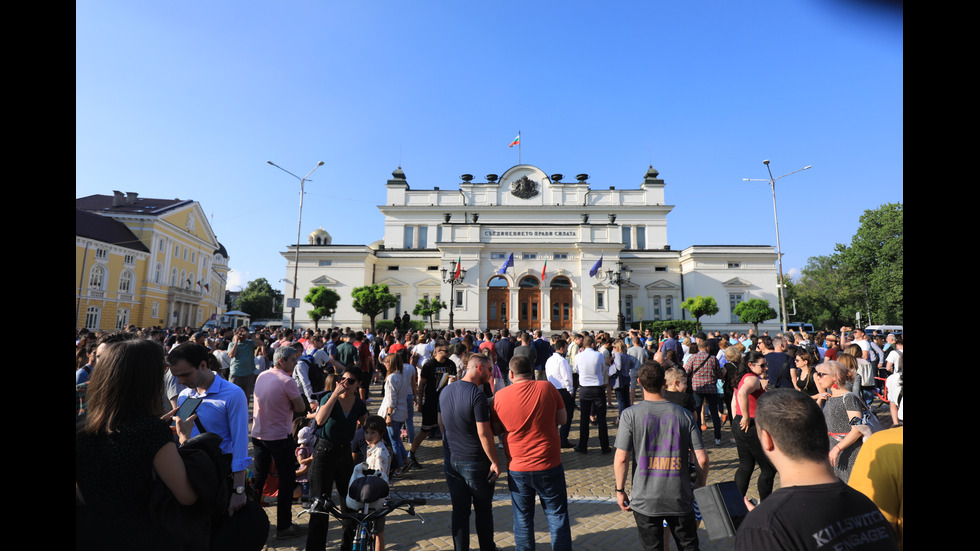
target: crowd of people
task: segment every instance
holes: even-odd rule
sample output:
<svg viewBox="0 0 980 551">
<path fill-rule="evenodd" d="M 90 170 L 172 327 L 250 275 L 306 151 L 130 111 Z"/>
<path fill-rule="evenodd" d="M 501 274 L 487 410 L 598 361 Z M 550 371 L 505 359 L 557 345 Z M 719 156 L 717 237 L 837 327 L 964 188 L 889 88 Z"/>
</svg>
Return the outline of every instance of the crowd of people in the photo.
<svg viewBox="0 0 980 551">
<path fill-rule="evenodd" d="M 739 459 L 734 482 L 744 497 L 756 466 L 760 503 L 737 532 L 739 549 L 814 548 L 812 540 L 893 548 L 902 541 L 901 452 L 894 458 L 894 443 L 902 444 L 902 335 L 868 335 L 852 327 L 825 333 L 748 334 L 632 330 L 615 334 L 599 331 L 557 333 L 493 331 L 432 331 L 272 330 L 241 327 L 200 331 L 189 328 L 78 332 L 76 343 L 76 536 L 79 548 L 207 549 L 222 536 L 219 527 L 262 496 L 271 475 L 278 479 L 275 538 L 306 536 L 306 550 L 325 550 L 329 518 L 313 514 L 307 527 L 294 523 L 292 504 L 337 492 L 343 502 L 352 479 L 369 473 L 389 481 L 409 476 L 412 470 L 442 468 L 452 501 L 451 529 L 455 550 L 468 549 L 472 513 L 481 551 L 494 551 L 492 497 L 497 477 L 507 471 L 517 549 L 534 549 L 533 509 L 542 504 L 554 550 L 572 549 L 562 448 L 588 455 L 591 429 L 598 431 L 599 454 L 610 454 L 619 507 L 633 513 L 643 548 L 662 549 L 671 536 L 679 549 L 697 549 L 699 520 L 692 490 L 706 484 L 711 446 L 727 446 L 722 428 L 728 423 Z M 186 452 L 211 433 L 220 437 L 220 453 L 231 460 L 223 487 L 210 492 Z M 182 523 L 204 518 L 207 536 L 192 541 L 161 526 L 161 494 L 184 510 Z M 425 465 L 417 453 L 428 437 L 443 440 L 441 465 Z M 849 504 L 812 511 L 792 529 L 802 499 Z M 826 529 L 850 516 L 866 515 L 849 530 Z M 352 548 L 353 525 L 342 525 L 342 549 Z M 875 432 L 879 408 L 892 428 Z M 570 441 L 576 409 L 579 413 L 577 442 Z M 885 480 L 898 482 L 898 491 L 882 492 Z M 377 530 L 376 547 L 385 548 L 383 530 Z M 611 443 L 609 424 L 619 427 Z M 872 452 L 890 461 L 869 459 Z M 781 488 L 773 491 L 777 471 Z"/>
</svg>

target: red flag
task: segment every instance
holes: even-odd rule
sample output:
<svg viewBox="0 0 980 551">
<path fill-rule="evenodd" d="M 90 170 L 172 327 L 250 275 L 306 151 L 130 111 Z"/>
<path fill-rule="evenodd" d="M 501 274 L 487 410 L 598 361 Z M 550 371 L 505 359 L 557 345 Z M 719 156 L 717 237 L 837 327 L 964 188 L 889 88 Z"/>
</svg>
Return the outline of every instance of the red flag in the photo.
<svg viewBox="0 0 980 551">
<path fill-rule="evenodd" d="M 455 274 L 454 275 L 454 279 L 459 279 L 461 274 L 461 257 L 458 257 Z"/>
</svg>

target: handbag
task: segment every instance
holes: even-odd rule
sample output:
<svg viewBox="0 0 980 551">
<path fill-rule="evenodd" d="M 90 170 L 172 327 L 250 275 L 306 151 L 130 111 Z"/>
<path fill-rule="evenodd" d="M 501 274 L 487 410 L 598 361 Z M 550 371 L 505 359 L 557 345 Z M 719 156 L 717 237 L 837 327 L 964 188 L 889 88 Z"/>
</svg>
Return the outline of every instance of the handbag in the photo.
<svg viewBox="0 0 980 551">
<path fill-rule="evenodd" d="M 862 409 L 861 414 L 862 415 L 861 422 L 858 426 L 863 435 L 863 441 L 870 437 L 873 434 L 883 429 L 882 425 L 875 414 L 870 409 L 862 399 L 861 404 Z"/>
</svg>

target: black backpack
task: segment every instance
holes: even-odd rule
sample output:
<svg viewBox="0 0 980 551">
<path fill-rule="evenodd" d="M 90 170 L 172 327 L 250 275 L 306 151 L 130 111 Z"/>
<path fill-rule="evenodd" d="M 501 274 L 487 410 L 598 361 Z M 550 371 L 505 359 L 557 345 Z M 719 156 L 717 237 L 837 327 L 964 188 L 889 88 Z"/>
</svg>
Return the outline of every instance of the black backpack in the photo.
<svg viewBox="0 0 980 551">
<path fill-rule="evenodd" d="M 324 391 L 326 376 L 324 370 L 318 365 L 312 355 L 304 354 L 296 361 L 305 363 L 308 367 L 308 375 L 313 393 Z"/>
</svg>

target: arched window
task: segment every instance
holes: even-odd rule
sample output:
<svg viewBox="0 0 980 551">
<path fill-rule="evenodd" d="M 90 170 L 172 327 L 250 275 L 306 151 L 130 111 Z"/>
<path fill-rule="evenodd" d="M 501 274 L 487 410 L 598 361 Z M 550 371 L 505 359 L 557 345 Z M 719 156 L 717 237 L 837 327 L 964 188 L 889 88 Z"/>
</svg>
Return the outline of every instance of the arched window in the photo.
<svg viewBox="0 0 980 551">
<path fill-rule="evenodd" d="M 189 286 L 187 282 L 187 275 L 185 270 L 181 270 L 179 281 L 178 285 L 182 288 L 186 288 Z"/>
<path fill-rule="evenodd" d="M 551 282 L 551 289 L 567 289 L 571 288 L 571 284 L 568 278 L 561 276 L 559 276 L 554 278 Z"/>
<path fill-rule="evenodd" d="M 117 311 L 115 329 L 124 329 L 129 323 L 129 316 L 130 314 L 128 308 L 119 308 Z"/>
<path fill-rule="evenodd" d="M 101 308 L 97 306 L 91 306 L 86 309 L 85 327 L 91 330 L 98 330 L 99 328 L 101 313 Z"/>
<path fill-rule="evenodd" d="M 161 263 L 157 263 L 155 267 L 154 278 L 154 283 L 159 284 L 162 282 L 162 273 L 163 267 Z"/>
<path fill-rule="evenodd" d="M 519 286 L 522 288 L 538 288 L 540 285 L 539 281 L 536 277 L 532 276 L 524 276 L 520 281 Z"/>
<path fill-rule="evenodd" d="M 509 287 L 509 283 L 505 276 L 495 276 L 488 282 L 488 287 Z"/>
<path fill-rule="evenodd" d="M 119 283 L 119 287 L 118 289 L 119 293 L 131 293 L 133 285 L 133 272 L 126 270 L 121 273 Z"/>
<path fill-rule="evenodd" d="M 90 273 L 89 286 L 90 289 L 105 290 L 105 285 L 106 269 L 103 265 L 94 265 Z"/>
<path fill-rule="evenodd" d="M 176 267 L 174 267 L 173 269 L 172 267 L 170 282 L 170 286 L 175 287 L 179 286 L 179 277 L 178 272 Z"/>
</svg>

